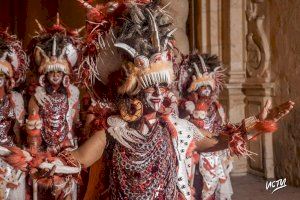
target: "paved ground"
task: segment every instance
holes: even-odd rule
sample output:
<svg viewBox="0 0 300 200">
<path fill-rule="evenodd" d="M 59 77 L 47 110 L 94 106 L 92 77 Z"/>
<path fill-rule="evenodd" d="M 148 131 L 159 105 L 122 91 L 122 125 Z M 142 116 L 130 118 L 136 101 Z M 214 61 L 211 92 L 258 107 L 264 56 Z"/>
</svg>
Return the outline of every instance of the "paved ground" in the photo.
<svg viewBox="0 0 300 200">
<path fill-rule="evenodd" d="M 271 191 L 267 191 L 266 188 L 266 181 L 261 178 L 250 175 L 245 176 L 237 177 L 232 177 L 233 190 L 234 190 L 233 200 L 300 200 L 300 188 L 297 188 L 288 186 L 275 192 L 271 195 Z"/>
</svg>

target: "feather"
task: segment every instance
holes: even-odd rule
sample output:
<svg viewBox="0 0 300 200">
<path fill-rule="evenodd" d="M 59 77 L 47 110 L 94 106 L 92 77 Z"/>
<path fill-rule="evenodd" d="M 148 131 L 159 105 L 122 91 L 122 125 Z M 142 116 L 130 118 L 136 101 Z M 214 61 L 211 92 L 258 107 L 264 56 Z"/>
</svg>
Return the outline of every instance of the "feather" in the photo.
<svg viewBox="0 0 300 200">
<path fill-rule="evenodd" d="M 130 75 L 126 80 L 124 84 L 122 86 L 118 88 L 118 93 L 123 94 L 125 94 L 131 91 L 135 88 L 136 88 L 138 83 L 137 81 L 137 77 L 133 75 Z"/>
</svg>

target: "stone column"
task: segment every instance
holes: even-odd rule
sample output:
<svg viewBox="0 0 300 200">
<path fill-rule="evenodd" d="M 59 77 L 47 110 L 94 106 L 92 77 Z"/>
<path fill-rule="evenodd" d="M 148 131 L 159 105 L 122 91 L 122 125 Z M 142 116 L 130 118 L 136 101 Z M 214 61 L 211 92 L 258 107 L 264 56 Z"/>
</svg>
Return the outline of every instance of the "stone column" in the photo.
<svg viewBox="0 0 300 200">
<path fill-rule="evenodd" d="M 247 77 L 246 82 L 244 85 L 244 89 L 246 96 L 246 115 L 247 117 L 258 113 L 269 99 L 270 101 L 274 95 L 274 83 L 271 82 L 270 76 L 271 72 L 270 65 L 270 58 L 271 56 L 269 44 L 268 23 L 268 16 L 266 16 L 268 9 L 268 4 L 263 0 L 247 0 L 246 10 L 247 18 L 247 27 L 248 29 L 246 39 L 247 43 L 246 46 L 247 52 L 246 63 Z M 249 150 L 257 154 L 257 156 L 253 156 L 254 160 L 249 160 L 249 172 L 268 178 L 274 178 L 273 148 L 272 134 L 266 133 L 249 142 Z"/>
<path fill-rule="evenodd" d="M 221 19 L 221 6 L 222 1 L 220 0 L 210 0 L 209 3 L 209 5 L 207 6 L 209 10 L 209 22 L 208 20 L 209 28 L 208 27 L 209 36 L 210 36 L 208 40 L 209 47 L 209 51 L 211 54 L 215 54 L 219 56 L 221 59 L 222 55 L 222 41 L 221 35 L 222 37 L 221 26 L 222 28 Z"/>
<path fill-rule="evenodd" d="M 222 95 L 223 100 L 227 109 L 229 121 L 233 123 L 237 123 L 241 121 L 245 116 L 245 103 L 244 101 L 245 97 L 242 91 L 246 76 L 244 59 L 245 55 L 245 44 L 244 40 L 245 36 L 245 15 L 244 10 L 245 0 L 222 0 L 222 59 L 224 66 L 228 68 L 228 72 L 229 78 L 225 90 Z M 233 175 L 242 175 L 246 174 L 247 170 L 247 159 L 242 157 L 240 158 L 235 158 L 234 164 Z"/>
<path fill-rule="evenodd" d="M 222 33 L 221 29 L 222 25 L 221 16 L 221 10 L 222 0 L 190 0 L 190 4 L 192 5 L 192 11 L 194 12 L 189 13 L 194 15 L 190 17 L 189 23 L 193 23 L 193 26 L 190 25 L 190 35 L 194 36 L 193 40 L 193 44 L 192 48 L 197 49 L 201 52 L 215 54 L 221 57 L 222 53 Z"/>
<path fill-rule="evenodd" d="M 273 144 L 272 140 L 273 136 L 269 133 L 264 133 L 256 138 L 250 142 L 248 146 L 250 151 L 255 153 L 258 155 L 254 155 L 252 160 L 249 159 L 249 172 L 253 174 L 261 176 L 267 178 L 274 178 L 274 173 L 273 150 Z M 271 100 L 274 95 L 274 83 L 258 83 L 260 82 L 255 83 L 250 81 L 245 83 L 244 88 L 245 93 L 246 97 L 246 116 L 252 116 L 257 114 L 262 108 L 266 104 L 267 100 Z"/>
</svg>

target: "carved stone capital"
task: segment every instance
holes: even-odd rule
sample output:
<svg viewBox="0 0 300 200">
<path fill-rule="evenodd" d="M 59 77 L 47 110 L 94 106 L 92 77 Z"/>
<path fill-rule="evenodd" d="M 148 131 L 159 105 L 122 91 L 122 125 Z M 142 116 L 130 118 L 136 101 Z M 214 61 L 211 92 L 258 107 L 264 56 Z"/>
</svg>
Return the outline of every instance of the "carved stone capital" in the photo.
<svg viewBox="0 0 300 200">
<path fill-rule="evenodd" d="M 268 36 L 265 30 L 265 19 L 266 3 L 262 0 L 247 0 L 247 5 L 246 12 L 248 32 L 246 36 L 246 44 L 247 56 L 246 63 L 247 75 L 248 81 L 253 82 L 259 82 L 261 83 L 266 82 L 270 82 L 270 56 L 271 56 Z"/>
</svg>

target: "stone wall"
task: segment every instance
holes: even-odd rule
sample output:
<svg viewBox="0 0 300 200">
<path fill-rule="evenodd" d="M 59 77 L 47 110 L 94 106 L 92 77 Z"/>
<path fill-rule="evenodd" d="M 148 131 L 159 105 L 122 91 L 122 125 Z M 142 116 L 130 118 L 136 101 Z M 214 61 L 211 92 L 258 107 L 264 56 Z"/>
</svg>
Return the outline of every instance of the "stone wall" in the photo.
<svg viewBox="0 0 300 200">
<path fill-rule="evenodd" d="M 272 57 L 271 58 L 271 63 L 272 77 L 276 84 L 276 88 L 274 100 L 275 104 L 291 99 L 296 102 L 296 106 L 293 112 L 281 122 L 279 131 L 275 133 L 273 137 L 274 151 L 275 174 L 278 178 L 281 177 L 287 178 L 288 185 L 300 186 L 300 105 L 300 65 L 300 11 L 300 0 L 294 0 L 284 1 L 280 0 L 269 1 L 270 7 L 269 11 L 270 21 L 270 40 Z"/>
<path fill-rule="evenodd" d="M 174 35 L 176 40 L 176 45 L 177 47 L 182 53 L 187 54 L 189 51 L 189 41 L 186 32 L 186 24 L 189 12 L 189 4 L 188 0 L 161 0 L 162 7 L 163 6 L 167 6 L 167 9 L 170 14 L 173 18 L 174 25 L 177 29 Z"/>
</svg>

